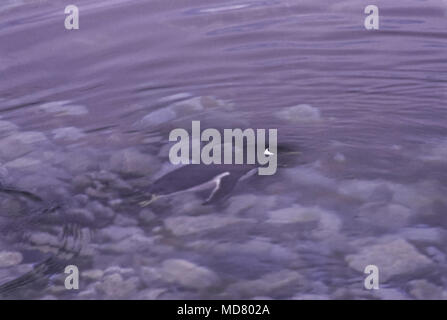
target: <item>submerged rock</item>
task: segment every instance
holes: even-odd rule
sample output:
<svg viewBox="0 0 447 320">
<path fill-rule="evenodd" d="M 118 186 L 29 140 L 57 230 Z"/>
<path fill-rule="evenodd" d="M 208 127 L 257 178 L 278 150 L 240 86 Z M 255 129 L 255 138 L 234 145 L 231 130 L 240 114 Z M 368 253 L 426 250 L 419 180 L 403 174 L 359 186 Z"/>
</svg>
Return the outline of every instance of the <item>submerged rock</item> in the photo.
<svg viewBox="0 0 447 320">
<path fill-rule="evenodd" d="M 201 114 L 210 109 L 217 109 L 212 111 L 215 112 L 221 110 L 227 111 L 232 109 L 232 105 L 224 101 L 211 96 L 190 97 L 189 95 L 178 94 L 180 95 L 173 95 L 160 100 L 160 102 L 168 102 L 173 101 L 174 102 L 166 106 L 151 112 L 138 121 L 134 123 L 134 127 L 142 129 L 149 129 L 175 121 L 185 117 L 189 117 L 194 114 Z"/>
<path fill-rule="evenodd" d="M 70 104 L 71 101 L 67 100 L 63 101 L 56 101 L 43 104 L 38 107 L 39 110 L 59 116 L 79 116 L 83 115 L 88 114 L 88 109 L 82 105 L 78 105 Z"/>
<path fill-rule="evenodd" d="M 116 243 L 106 244 L 100 246 L 100 250 L 105 252 L 109 252 L 122 254 L 131 252 L 135 253 L 145 251 L 147 251 L 155 246 L 156 241 L 156 237 L 147 237 L 142 234 L 134 234 Z"/>
<path fill-rule="evenodd" d="M 175 283 L 187 288 L 194 289 L 203 289 L 215 286 L 219 283 L 219 278 L 214 272 L 206 268 L 185 260 L 179 259 L 168 259 L 163 262 L 161 272 L 163 279 L 168 282 Z"/>
<path fill-rule="evenodd" d="M 443 244 L 443 239 L 445 235 L 445 231 L 440 228 L 433 228 L 423 227 L 425 228 L 417 227 L 409 227 L 401 230 L 400 235 L 404 238 L 411 241 L 417 242 L 436 243 Z"/>
<path fill-rule="evenodd" d="M 292 297 L 291 296 L 291 300 L 328 300 L 330 299 L 329 296 L 328 296 L 324 294 L 313 294 L 309 293 L 307 294 L 297 294 Z"/>
<path fill-rule="evenodd" d="M 268 218 L 267 223 L 276 224 L 284 224 L 303 223 L 317 221 L 322 212 L 322 210 L 316 207 L 307 208 L 297 205 L 293 205 L 295 206 L 280 209 L 272 211 L 268 213 Z"/>
<path fill-rule="evenodd" d="M 316 108 L 306 104 L 300 104 L 295 106 L 284 108 L 280 111 L 275 114 L 279 119 L 295 123 L 310 121 L 315 121 L 320 120 L 320 111 Z"/>
<path fill-rule="evenodd" d="M 383 205 L 380 203 L 370 203 L 360 208 L 360 209 L 357 217 L 362 221 L 371 225 L 378 226 L 384 228 L 398 228 L 403 227 L 408 225 L 411 217 L 412 213 L 410 209 L 404 206 L 397 204 L 393 204 Z"/>
<path fill-rule="evenodd" d="M 114 218 L 116 214 L 112 209 L 108 207 L 103 205 L 101 202 L 97 201 L 90 201 L 87 206 L 87 210 L 88 210 L 93 213 L 93 215 L 97 221 L 102 222 L 110 221 L 110 220 Z"/>
<path fill-rule="evenodd" d="M 215 97 L 209 96 L 202 96 L 200 97 L 195 97 L 181 101 L 171 104 L 168 108 L 174 111 L 181 116 L 185 116 L 195 112 L 199 112 L 204 111 L 209 109 L 220 108 L 224 108 L 228 109 L 232 107 L 225 102 L 221 100 L 216 99 Z"/>
<path fill-rule="evenodd" d="M 146 176 L 151 174 L 155 172 L 159 169 L 160 165 L 157 159 L 149 155 L 146 155 L 133 148 L 129 148 L 118 152 L 112 156 L 109 162 L 109 169 L 114 172 L 124 175 L 133 176 Z"/>
<path fill-rule="evenodd" d="M 73 174 L 84 174 L 90 171 L 98 170 L 99 164 L 100 162 L 97 157 L 97 151 L 87 148 L 83 148 L 82 152 L 70 151 L 54 155 L 54 157 L 49 161 L 57 161 L 58 164 Z"/>
<path fill-rule="evenodd" d="M 324 175 L 318 170 L 312 167 L 308 167 L 298 166 L 299 167 L 289 168 L 283 169 L 281 174 L 286 180 L 288 184 L 295 185 L 300 187 L 304 187 L 308 189 L 315 188 L 322 189 L 320 188 L 334 189 L 338 187 L 336 180 L 329 178 Z"/>
<path fill-rule="evenodd" d="M 99 233 L 99 237 L 103 240 L 101 245 L 98 246 L 98 249 L 105 252 L 122 253 L 146 251 L 152 248 L 155 244 L 157 237 L 150 237 L 146 236 L 140 228 L 134 227 L 125 227 L 111 226 L 101 230 Z"/>
<path fill-rule="evenodd" d="M 139 220 L 145 224 L 146 224 L 150 223 L 154 221 L 156 217 L 155 213 L 151 210 L 147 208 L 144 209 L 139 212 Z"/>
<path fill-rule="evenodd" d="M 345 162 L 346 160 L 346 158 L 342 153 L 338 152 L 334 155 L 333 159 L 337 162 Z"/>
<path fill-rule="evenodd" d="M 442 287 L 436 286 L 435 284 L 431 283 L 424 279 L 418 280 L 413 280 L 409 282 L 409 292 L 413 297 L 417 299 L 428 300 L 438 300 L 447 298 L 447 292 L 444 291 Z"/>
<path fill-rule="evenodd" d="M 300 257 L 295 252 L 286 246 L 272 242 L 269 238 L 255 237 L 249 241 L 238 243 L 225 242 L 219 243 L 213 243 L 205 240 L 199 241 L 189 244 L 190 248 L 202 250 L 205 249 L 214 255 L 232 257 L 234 260 L 236 256 L 240 257 L 258 259 L 265 261 L 271 261 L 276 263 L 284 261 L 291 261 L 296 260 Z"/>
<path fill-rule="evenodd" d="M 56 140 L 75 141 L 85 137 L 85 133 L 81 130 L 79 128 L 71 127 L 67 127 L 63 128 L 59 128 L 52 131 L 53 135 L 53 138 Z"/>
<path fill-rule="evenodd" d="M 401 291 L 401 290 L 393 288 L 388 288 L 380 287 L 380 289 L 379 290 L 375 290 L 371 293 L 374 295 L 374 298 L 378 298 L 384 300 L 405 300 L 409 299 L 409 297 L 406 293 Z"/>
<path fill-rule="evenodd" d="M 5 161 L 10 161 L 20 157 L 32 151 L 43 144 L 47 142 L 47 138 L 43 133 L 37 132 L 28 131 L 26 132 L 22 132 L 16 133 L 5 138 L 0 141 L 0 159 L 3 159 Z"/>
<path fill-rule="evenodd" d="M 141 234 L 142 232 L 141 228 L 135 227 L 124 227 L 114 226 L 110 226 L 106 228 L 104 228 L 100 231 L 98 235 L 106 242 L 118 242 L 124 239 L 132 236 L 136 234 Z"/>
<path fill-rule="evenodd" d="M 13 123 L 8 121 L 0 120 L 0 138 L 5 137 L 17 131 L 18 129 L 18 127 L 14 124 Z"/>
<path fill-rule="evenodd" d="M 291 207 L 270 211 L 268 215 L 267 223 L 278 225 L 288 225 L 296 223 L 306 223 L 317 222 L 317 227 L 312 232 L 313 237 L 321 239 L 338 235 L 342 225 L 341 219 L 336 214 L 317 207 L 303 207 L 299 205 L 295 205 Z"/>
<path fill-rule="evenodd" d="M 171 217 L 166 219 L 164 223 L 166 228 L 171 231 L 174 235 L 179 236 L 183 236 L 197 233 L 201 232 L 205 232 L 235 224 L 250 221 L 247 219 L 240 219 L 232 217 L 202 216 L 193 217 L 185 216 L 178 217 Z"/>
<path fill-rule="evenodd" d="M 155 300 L 160 298 L 167 290 L 168 289 L 159 288 L 155 288 L 157 289 L 150 289 L 144 290 L 138 293 L 136 299 L 141 300 Z"/>
<path fill-rule="evenodd" d="M 274 207 L 283 200 L 279 196 L 275 195 L 269 196 L 268 195 L 258 196 L 250 194 L 243 194 L 239 195 L 234 192 L 228 200 L 228 205 L 225 211 L 230 215 L 244 215 L 251 211 L 252 212 L 256 212 L 257 215 L 269 210 Z"/>
<path fill-rule="evenodd" d="M 22 253 L 18 252 L 0 251 L 0 268 L 15 266 L 21 263 L 23 259 Z"/>
<path fill-rule="evenodd" d="M 397 239 L 386 241 L 384 239 L 383 243 L 365 246 L 357 253 L 346 256 L 346 261 L 351 268 L 363 273 L 366 266 L 371 265 L 375 265 L 379 268 L 381 281 L 386 281 L 395 276 L 416 273 L 432 265 L 432 261 L 427 257 L 419 252 L 414 246 L 405 240 L 401 239 Z"/>
<path fill-rule="evenodd" d="M 81 277 L 84 279 L 94 280 L 94 281 L 98 280 L 102 278 L 104 274 L 104 271 L 99 269 L 91 269 L 93 270 L 89 270 L 82 272 Z"/>
<path fill-rule="evenodd" d="M 40 160 L 34 158 L 28 157 L 22 157 L 17 159 L 16 159 L 5 164 L 5 168 L 10 169 L 31 169 L 38 170 L 42 163 Z"/>
<path fill-rule="evenodd" d="M 113 274 L 104 276 L 101 282 L 96 285 L 96 290 L 100 293 L 104 294 L 106 299 L 116 299 L 131 298 L 136 292 L 139 283 L 139 279 L 135 277 L 130 278 L 125 280 L 122 275 L 118 273 Z"/>
<path fill-rule="evenodd" d="M 169 108 L 163 108 L 158 110 L 157 110 L 150 113 L 145 116 L 139 121 L 135 124 L 137 127 L 142 128 L 151 128 L 171 121 L 175 119 L 176 119 L 177 115 L 175 111 Z"/>
<path fill-rule="evenodd" d="M 267 295 L 271 296 L 277 294 L 288 292 L 286 290 L 295 291 L 297 286 L 303 285 L 305 278 L 297 272 L 290 270 L 281 270 L 281 271 L 269 273 L 258 279 L 254 280 L 239 281 L 236 283 L 231 285 L 227 290 L 232 298 L 235 295 L 245 297 L 251 297 Z"/>
<path fill-rule="evenodd" d="M 425 154 L 422 158 L 423 160 L 432 161 L 446 162 L 447 160 L 447 140 L 442 141 L 442 142 L 435 146 Z"/>
</svg>

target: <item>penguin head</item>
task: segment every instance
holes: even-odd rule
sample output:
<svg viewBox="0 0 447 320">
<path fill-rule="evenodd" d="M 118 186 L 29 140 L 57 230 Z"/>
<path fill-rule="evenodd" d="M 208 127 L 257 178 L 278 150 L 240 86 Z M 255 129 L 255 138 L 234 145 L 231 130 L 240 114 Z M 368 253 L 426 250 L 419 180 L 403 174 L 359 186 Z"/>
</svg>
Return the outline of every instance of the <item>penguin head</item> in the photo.
<svg viewBox="0 0 447 320">
<path fill-rule="evenodd" d="M 282 143 L 277 146 L 276 151 L 277 149 L 278 165 L 280 167 L 288 167 L 292 165 L 294 161 L 298 158 L 301 153 L 298 148 L 297 146 L 292 146 L 294 145 Z"/>
</svg>

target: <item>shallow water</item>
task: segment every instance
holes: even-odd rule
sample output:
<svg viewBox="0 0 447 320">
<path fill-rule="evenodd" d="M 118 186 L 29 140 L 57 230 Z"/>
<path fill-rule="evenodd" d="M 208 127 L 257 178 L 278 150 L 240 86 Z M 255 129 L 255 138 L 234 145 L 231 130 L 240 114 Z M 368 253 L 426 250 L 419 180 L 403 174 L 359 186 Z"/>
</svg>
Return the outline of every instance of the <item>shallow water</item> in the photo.
<svg viewBox="0 0 447 320">
<path fill-rule="evenodd" d="M 75 1 L 80 10 L 80 30 L 66 31 L 63 23 L 66 0 L 7 0 L 0 3 L 0 179 L 2 187 L 26 191 L 40 197 L 0 190 L 0 293 L 4 298 L 69 299 L 272 298 L 295 299 L 320 298 L 447 298 L 446 258 L 447 192 L 447 1 L 375 1 L 380 10 L 380 30 L 368 31 L 363 27 L 365 1 L 168 1 Z M 200 120 L 203 126 L 219 128 L 278 128 L 279 141 L 293 145 L 302 152 L 294 162 L 271 177 L 253 177 L 238 185 L 227 202 L 202 207 L 201 195 L 188 193 L 161 200 L 142 210 L 138 204 L 150 183 L 171 169 L 168 159 L 168 134 L 172 128 L 190 128 L 192 120 Z M 81 272 L 80 290 L 65 291 L 63 266 L 75 263 Z M 364 266 L 374 264 L 380 269 L 380 290 L 364 290 Z"/>
</svg>

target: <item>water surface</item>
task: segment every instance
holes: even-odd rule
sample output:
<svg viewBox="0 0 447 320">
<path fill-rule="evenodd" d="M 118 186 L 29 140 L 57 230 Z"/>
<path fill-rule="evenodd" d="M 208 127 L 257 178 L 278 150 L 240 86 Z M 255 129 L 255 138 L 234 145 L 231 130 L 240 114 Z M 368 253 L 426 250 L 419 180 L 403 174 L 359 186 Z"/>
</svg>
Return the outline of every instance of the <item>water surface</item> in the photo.
<svg viewBox="0 0 447 320">
<path fill-rule="evenodd" d="M 0 290 L 5 298 L 136 299 L 272 298 L 293 299 L 320 298 L 446 298 L 447 132 L 446 86 L 447 82 L 447 3 L 443 1 L 375 1 L 380 10 L 380 30 L 368 31 L 363 26 L 367 1 L 185 1 L 118 1 L 6 0 L 0 6 L 0 180 L 3 187 L 32 193 L 4 192 L 0 193 Z M 169 130 L 179 127 L 190 128 L 192 120 L 200 120 L 204 126 L 219 128 L 277 128 L 280 142 L 291 144 L 302 152 L 294 162 L 271 177 L 255 177 L 240 184 L 225 203 L 202 207 L 200 195 L 186 194 L 158 202 L 144 210 L 138 206 L 140 191 L 171 168 L 167 157 Z M 65 291 L 61 269 L 67 264 L 76 264 L 82 273 L 79 291 Z M 370 264 L 379 266 L 381 290 L 368 291 L 363 288 L 364 267 Z M 80 8 L 80 30 L 64 30 L 64 8 L 71 3 Z"/>
</svg>

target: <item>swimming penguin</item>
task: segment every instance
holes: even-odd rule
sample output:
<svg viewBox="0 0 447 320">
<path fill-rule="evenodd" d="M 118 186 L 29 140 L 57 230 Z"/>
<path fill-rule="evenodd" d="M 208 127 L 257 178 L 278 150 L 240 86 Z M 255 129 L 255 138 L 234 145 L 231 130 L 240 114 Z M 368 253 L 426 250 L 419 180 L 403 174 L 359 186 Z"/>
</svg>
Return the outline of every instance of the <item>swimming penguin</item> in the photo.
<svg viewBox="0 0 447 320">
<path fill-rule="evenodd" d="M 182 193 L 209 190 L 211 191 L 202 205 L 206 205 L 223 200 L 228 197 L 239 182 L 255 174 L 260 165 L 252 164 L 189 164 L 183 166 L 168 173 L 159 178 L 149 187 L 150 199 L 139 203 L 142 208 L 149 205 L 158 199 L 177 195 Z M 290 147 L 278 146 L 277 151 L 279 156 L 278 158 L 280 167 L 285 166 L 286 156 L 296 155 L 300 152 L 291 151 Z M 267 148 L 263 155 L 270 156 L 274 154 Z"/>
</svg>

